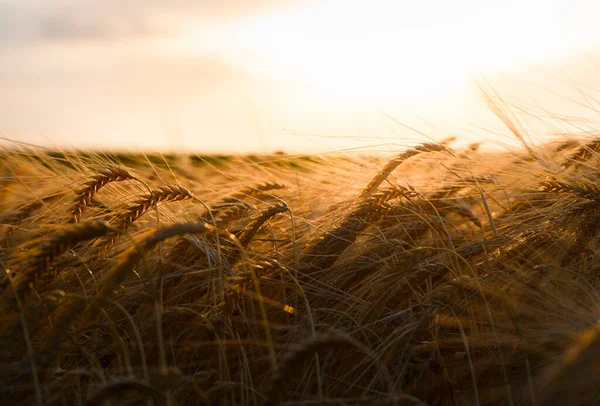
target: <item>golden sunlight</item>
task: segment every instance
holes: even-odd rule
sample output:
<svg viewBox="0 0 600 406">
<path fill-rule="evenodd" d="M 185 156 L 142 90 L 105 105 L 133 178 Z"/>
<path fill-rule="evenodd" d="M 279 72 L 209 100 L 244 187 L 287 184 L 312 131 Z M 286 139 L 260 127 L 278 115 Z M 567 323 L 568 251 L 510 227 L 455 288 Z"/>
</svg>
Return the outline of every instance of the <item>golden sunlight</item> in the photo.
<svg viewBox="0 0 600 406">
<path fill-rule="evenodd" d="M 368 148 L 375 144 L 416 142 L 420 135 L 399 127 L 395 119 L 435 138 L 457 132 L 472 138 L 503 131 L 492 127 L 501 124 L 483 104 L 474 80 L 482 77 L 502 86 L 502 98 L 523 90 L 523 77 L 534 81 L 534 90 L 523 96 L 542 102 L 548 111 L 568 111 L 562 100 L 547 97 L 540 89 L 560 90 L 561 96 L 581 99 L 581 93 L 572 83 L 598 89 L 595 56 L 600 29 L 594 17 L 600 14 L 600 3 L 589 0 L 511 0 L 500 2 L 468 0 L 442 1 L 373 0 L 368 3 L 348 0 L 263 0 L 154 3 L 144 6 L 136 1 L 95 3 L 94 9 L 74 0 L 32 0 L 33 8 L 15 0 L 0 0 L 0 88 L 5 97 L 0 100 L 0 131 L 11 138 L 46 145 L 75 143 L 79 146 L 127 148 L 161 148 L 176 151 L 195 149 L 215 151 L 328 151 L 359 147 Z M 570 71 L 588 70 L 565 77 L 566 65 Z M 540 75 L 536 70 L 540 66 L 550 74 Z M 561 80 L 568 80 L 566 91 L 560 85 Z M 577 105 L 576 114 L 588 114 Z"/>
<path fill-rule="evenodd" d="M 501 69 L 518 70 L 526 64 L 558 58 L 593 46 L 593 38 L 587 38 L 577 31 L 559 29 L 568 23 L 569 13 L 564 13 L 567 3 L 538 0 L 526 2 L 516 1 L 499 4 L 468 0 L 448 2 L 436 1 L 410 2 L 410 8 L 405 1 L 373 1 L 368 4 L 338 0 L 300 4 L 294 9 L 278 10 L 265 14 L 239 19 L 225 27 L 220 27 L 219 45 L 227 44 L 228 56 L 253 75 L 294 81 L 314 103 L 347 107 L 384 106 L 389 103 L 420 103 L 449 92 L 464 91 L 466 84 L 476 76 Z M 207 48 L 207 27 L 190 29 L 174 46 L 179 52 L 193 52 Z"/>
</svg>

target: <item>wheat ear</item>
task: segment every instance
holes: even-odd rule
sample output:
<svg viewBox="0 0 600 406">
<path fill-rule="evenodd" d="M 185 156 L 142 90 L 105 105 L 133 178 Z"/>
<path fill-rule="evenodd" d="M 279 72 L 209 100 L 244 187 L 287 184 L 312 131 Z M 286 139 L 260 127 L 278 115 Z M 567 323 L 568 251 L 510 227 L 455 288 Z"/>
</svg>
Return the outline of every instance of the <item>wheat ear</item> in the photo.
<svg viewBox="0 0 600 406">
<path fill-rule="evenodd" d="M 50 283 L 56 276 L 59 271 L 53 273 L 49 271 L 55 259 L 65 252 L 77 243 L 106 235 L 115 229 L 100 221 L 85 223 L 80 223 L 64 229 L 54 234 L 50 239 L 43 243 L 38 247 L 25 271 L 14 279 L 17 287 L 17 291 L 21 292 L 27 288 Z"/>
<path fill-rule="evenodd" d="M 194 194 L 184 187 L 177 185 L 168 185 L 164 186 L 160 186 L 158 190 L 154 190 L 136 201 L 133 205 L 129 206 L 117 220 L 116 227 L 123 232 L 127 230 L 131 225 L 134 222 L 144 214 L 161 202 L 186 200 L 195 198 Z M 106 248 L 107 249 L 120 238 L 120 234 L 115 234 L 108 242 Z"/>
<path fill-rule="evenodd" d="M 590 200 L 600 200 L 600 187 L 596 185 L 589 183 L 580 182 L 573 184 L 557 181 L 549 181 L 541 183 L 541 191 L 555 193 L 564 193 L 573 194 L 582 198 Z"/>
<path fill-rule="evenodd" d="M 243 247 L 247 247 L 248 245 L 264 224 L 268 220 L 272 217 L 280 213 L 290 210 L 286 204 L 281 204 L 269 208 L 263 212 L 262 212 L 260 216 L 246 227 L 241 233 L 239 237 L 239 240 Z"/>
<path fill-rule="evenodd" d="M 372 222 L 376 220 L 387 213 L 390 208 L 385 202 L 393 199 L 403 197 L 407 198 L 419 196 L 414 190 L 397 186 L 374 194 L 364 201 L 349 215 L 345 219 L 340 225 L 320 236 L 316 243 L 309 248 L 305 258 L 304 263 L 309 263 L 323 269 L 327 268 L 333 265 L 337 259 L 348 246 L 353 243 L 360 229 L 364 228 L 368 222 Z"/>
<path fill-rule="evenodd" d="M 434 152 L 445 151 L 446 147 L 440 144 L 428 143 L 419 145 L 402 153 L 387 163 L 383 169 L 377 174 L 360 194 L 359 199 L 365 199 L 375 191 L 385 180 L 391 173 L 395 169 L 405 161 L 410 158 L 425 152 Z"/>
<path fill-rule="evenodd" d="M 70 212 L 73 216 L 72 221 L 76 223 L 80 221 L 86 207 L 90 205 L 94 196 L 104 186 L 109 183 L 135 179 L 129 172 L 124 169 L 117 167 L 109 167 L 109 168 L 101 170 L 98 175 L 94 175 L 91 180 L 85 183 L 85 186 L 75 192 L 76 196 L 71 207 Z"/>
<path fill-rule="evenodd" d="M 144 255 L 162 241 L 169 238 L 180 235 L 198 233 L 205 234 L 214 230 L 214 227 L 205 223 L 184 223 L 182 224 L 175 224 L 155 231 L 140 241 L 123 253 L 120 260 L 115 267 L 101 291 L 100 296 L 105 297 L 110 296 L 115 287 L 122 282 L 127 275 Z"/>
<path fill-rule="evenodd" d="M 135 202 L 135 204 L 126 209 L 124 214 L 120 219 L 120 228 L 125 230 L 135 221 L 158 203 L 169 201 L 178 201 L 195 198 L 194 197 L 193 193 L 184 187 L 177 185 L 168 185 L 164 186 L 160 186 L 158 190 L 155 190 Z"/>
<path fill-rule="evenodd" d="M 568 168 L 572 166 L 583 162 L 592 158 L 594 154 L 600 154 L 600 140 L 594 140 L 587 144 L 583 145 L 579 148 L 569 157 L 567 161 L 562 164 L 562 168 Z"/>
</svg>

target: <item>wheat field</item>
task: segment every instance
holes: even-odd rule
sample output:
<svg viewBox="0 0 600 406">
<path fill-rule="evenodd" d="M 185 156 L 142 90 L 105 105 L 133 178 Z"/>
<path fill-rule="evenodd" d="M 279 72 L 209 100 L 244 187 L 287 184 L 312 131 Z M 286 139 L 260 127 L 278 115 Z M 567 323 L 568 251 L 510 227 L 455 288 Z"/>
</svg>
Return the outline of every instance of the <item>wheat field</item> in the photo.
<svg viewBox="0 0 600 406">
<path fill-rule="evenodd" d="M 600 138 L 572 138 L 565 142 L 529 147 L 526 152 L 485 152 L 477 144 L 454 149 L 452 141 L 417 145 L 382 156 L 354 154 L 321 155 L 211 156 L 107 154 L 48 150 L 25 146 L 1 150 L 0 331 L 0 398 L 2 404 L 65 405 L 330 405 L 517 405 L 592 404 L 600 395 L 600 379 L 595 378 L 600 357 L 600 182 Z"/>
</svg>

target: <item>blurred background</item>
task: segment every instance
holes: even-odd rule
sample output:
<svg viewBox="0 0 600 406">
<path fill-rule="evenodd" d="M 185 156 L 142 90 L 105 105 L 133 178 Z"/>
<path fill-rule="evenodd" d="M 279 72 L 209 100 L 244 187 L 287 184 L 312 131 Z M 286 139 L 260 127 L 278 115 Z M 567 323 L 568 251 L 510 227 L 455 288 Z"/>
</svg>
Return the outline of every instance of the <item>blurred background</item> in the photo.
<svg viewBox="0 0 600 406">
<path fill-rule="evenodd" d="M 373 1 L 329 0 L 0 0 L 0 134 L 3 138 L 47 146 L 124 150 L 162 150 L 172 152 L 285 152 L 373 151 L 394 149 L 428 137 L 439 139 L 455 134 L 464 142 L 486 139 L 490 145 L 515 143 L 509 132 L 487 107 L 476 83 L 492 86 L 520 121 L 530 139 L 537 142 L 566 133 L 588 134 L 597 127 L 600 80 L 599 26 L 600 2 L 589 0 L 555 0 L 486 1 L 474 0 Z"/>
</svg>

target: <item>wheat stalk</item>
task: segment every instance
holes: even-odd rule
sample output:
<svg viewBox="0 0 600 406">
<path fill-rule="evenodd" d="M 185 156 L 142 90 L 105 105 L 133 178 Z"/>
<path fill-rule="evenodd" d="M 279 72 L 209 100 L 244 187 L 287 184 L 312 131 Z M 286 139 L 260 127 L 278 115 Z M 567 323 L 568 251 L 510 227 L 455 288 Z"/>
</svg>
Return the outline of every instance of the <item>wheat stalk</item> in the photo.
<svg viewBox="0 0 600 406">
<path fill-rule="evenodd" d="M 134 379 L 128 378 L 130 379 L 121 379 L 103 384 L 102 387 L 88 397 L 84 403 L 85 406 L 102 406 L 107 402 L 118 397 L 122 398 L 125 392 L 129 393 L 127 397 L 131 397 L 131 393 L 136 393 L 141 399 L 158 397 L 163 401 L 166 400 L 161 392 L 147 383 Z"/>
<path fill-rule="evenodd" d="M 267 182 L 259 185 L 248 187 L 229 197 L 222 199 L 215 207 L 219 207 L 219 204 L 234 203 L 238 202 L 246 198 L 253 197 L 257 197 L 266 194 L 265 192 L 272 190 L 277 190 L 286 188 L 285 185 L 273 182 Z"/>
<path fill-rule="evenodd" d="M 347 335 L 336 332 L 330 332 L 318 335 L 294 347 L 292 347 L 279 363 L 275 372 L 272 376 L 269 387 L 265 394 L 265 398 L 264 406 L 274 406 L 280 403 L 290 373 L 297 371 L 300 366 L 307 360 L 312 360 L 314 355 L 323 350 L 328 349 L 334 350 L 339 349 L 352 349 L 357 350 L 370 357 L 373 356 L 372 351 Z M 393 393 L 393 383 L 388 371 L 383 364 L 376 362 L 376 365 L 386 384 L 390 393 Z"/>
<path fill-rule="evenodd" d="M 10 225 L 18 223 L 28 218 L 32 212 L 38 209 L 48 202 L 56 198 L 64 195 L 64 192 L 56 192 L 41 198 L 36 199 L 31 201 L 27 203 L 21 207 L 11 212 L 6 216 L 1 219 L 1 223 L 6 225 Z"/>
<path fill-rule="evenodd" d="M 391 207 L 385 204 L 389 200 L 403 197 L 407 198 L 419 196 L 415 191 L 401 186 L 397 186 L 374 194 L 361 203 L 354 211 L 347 216 L 343 222 L 332 230 L 319 237 L 317 241 L 306 251 L 304 263 L 309 263 L 319 268 L 323 269 L 331 267 L 346 248 L 353 243 L 356 238 L 357 233 L 369 223 L 374 221 L 387 213 Z"/>
<path fill-rule="evenodd" d="M 591 388 L 597 388 L 599 381 L 596 374 L 600 351 L 600 322 L 596 322 L 593 326 L 581 333 L 577 338 L 575 343 L 561 356 L 557 365 L 552 367 L 544 378 L 543 383 L 547 390 L 541 404 L 545 405 L 564 404 L 583 404 L 577 401 L 577 395 L 590 395 L 590 389 L 597 396 L 597 390 Z"/>
<path fill-rule="evenodd" d="M 40 242 L 39 246 L 34 253 L 26 269 L 14 279 L 19 293 L 29 287 L 33 288 L 37 285 L 44 285 L 50 283 L 57 275 L 60 270 L 49 271 L 55 259 L 72 247 L 77 243 L 103 236 L 114 231 L 114 229 L 102 221 L 94 221 L 96 222 L 80 223 L 63 229 L 54 234 L 51 238 L 44 242 Z"/>
<path fill-rule="evenodd" d="M 110 296 L 115 287 L 120 284 L 141 258 L 159 243 L 164 240 L 179 235 L 199 233 L 206 234 L 215 228 L 207 223 L 184 223 L 180 224 L 176 224 L 156 230 L 140 241 L 123 253 L 119 261 L 111 273 L 100 293 L 101 298 Z"/>
</svg>

